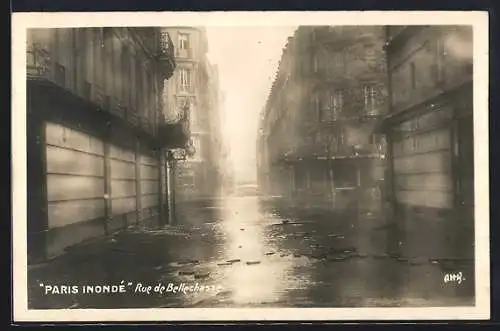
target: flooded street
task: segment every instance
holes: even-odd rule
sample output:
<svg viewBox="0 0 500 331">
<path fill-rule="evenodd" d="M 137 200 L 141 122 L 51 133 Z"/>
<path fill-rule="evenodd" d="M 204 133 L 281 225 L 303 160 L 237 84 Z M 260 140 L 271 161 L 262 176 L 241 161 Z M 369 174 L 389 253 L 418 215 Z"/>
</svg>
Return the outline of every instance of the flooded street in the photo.
<svg viewBox="0 0 500 331">
<path fill-rule="evenodd" d="M 474 289 L 472 263 L 467 261 L 443 261 L 420 257 L 403 257 L 386 253 L 387 242 L 382 220 L 372 215 L 335 215 L 324 212 L 287 208 L 276 199 L 253 196 L 242 196 L 214 200 L 207 203 L 179 205 L 177 212 L 182 224 L 159 229 L 133 229 L 71 250 L 63 257 L 46 265 L 34 266 L 29 270 L 30 308 L 128 308 L 161 307 L 368 307 L 472 305 Z M 127 293 L 99 294 L 96 285 L 118 285 L 123 281 Z M 448 282 L 444 281 L 445 274 L 459 274 L 460 271 L 464 279 Z M 80 287 L 78 293 L 62 293 L 61 285 Z M 82 285 L 94 286 L 94 293 L 83 293 Z"/>
</svg>

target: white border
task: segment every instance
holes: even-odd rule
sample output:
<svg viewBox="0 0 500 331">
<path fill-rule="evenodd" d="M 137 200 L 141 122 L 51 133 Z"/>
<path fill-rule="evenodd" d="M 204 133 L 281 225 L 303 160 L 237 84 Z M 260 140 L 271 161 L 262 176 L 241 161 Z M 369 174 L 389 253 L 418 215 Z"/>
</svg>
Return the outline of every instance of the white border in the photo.
<svg viewBox="0 0 500 331">
<path fill-rule="evenodd" d="M 141 321 L 176 321 L 189 320 L 193 321 L 210 320 L 226 321 L 235 320 L 357 320 L 464 319 L 488 319 L 490 314 L 489 229 L 489 189 L 488 96 L 488 12 L 388 12 L 367 11 L 361 12 L 187 12 L 73 13 L 16 13 L 12 14 L 13 114 L 12 118 L 13 206 L 13 252 L 14 322 L 38 321 L 42 322 Z M 27 211 L 26 194 L 26 68 L 26 29 L 34 27 L 136 26 L 227 26 L 231 27 L 321 25 L 352 25 L 354 21 L 358 25 L 474 25 L 474 130 L 475 166 L 476 292 L 476 306 L 472 308 L 320 308 L 235 309 L 231 308 L 190 309 L 186 308 L 154 309 L 139 309 L 27 310 L 27 273 L 26 228 Z"/>
</svg>

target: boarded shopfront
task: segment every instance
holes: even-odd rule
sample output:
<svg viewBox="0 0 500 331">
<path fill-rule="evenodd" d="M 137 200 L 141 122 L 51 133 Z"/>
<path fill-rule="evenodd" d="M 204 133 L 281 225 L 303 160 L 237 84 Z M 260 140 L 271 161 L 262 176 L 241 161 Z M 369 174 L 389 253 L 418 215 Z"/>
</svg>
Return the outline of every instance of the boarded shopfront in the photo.
<svg viewBox="0 0 500 331">
<path fill-rule="evenodd" d="M 153 151 L 145 151 L 141 153 L 139 162 L 140 164 L 139 172 L 140 184 L 140 192 L 141 196 L 140 205 L 141 214 L 140 217 L 142 223 L 149 224 L 158 224 L 160 215 L 160 203 L 161 199 L 160 194 L 160 171 L 158 154 Z"/>
<path fill-rule="evenodd" d="M 158 224 L 160 220 L 160 190 L 161 186 L 158 154 L 153 151 L 142 151 L 139 155 L 135 150 L 104 141 L 92 135 L 61 124 L 46 122 L 45 127 L 45 155 L 47 210 L 48 255 L 56 255 L 65 248 L 89 239 L 103 235 L 138 224 Z"/>
<path fill-rule="evenodd" d="M 160 201 L 167 198 L 160 195 L 162 188 L 158 147 L 154 140 L 138 130 L 131 128 L 108 113 L 92 110 L 89 105 L 69 94 L 64 94 L 49 84 L 29 84 L 27 137 L 28 149 L 28 245 L 30 262 L 59 255 L 72 246 L 135 225 L 162 224 Z"/>
<path fill-rule="evenodd" d="M 460 115 L 460 109 L 466 104 L 457 99 L 441 97 L 438 101 L 424 105 L 410 117 L 405 119 L 392 127 L 392 146 L 391 150 L 393 175 L 392 179 L 396 216 L 399 222 L 401 245 L 405 254 L 413 256 L 426 256 L 444 258 L 464 257 L 464 251 L 468 256 L 472 252 L 468 247 L 473 244 L 473 157 L 472 116 Z M 469 104 L 472 97 L 466 90 L 459 90 L 470 97 Z"/>
<path fill-rule="evenodd" d="M 409 208 L 416 207 L 448 209 L 452 207 L 451 155 L 450 145 L 451 129 L 450 122 L 452 114 L 450 108 L 442 108 L 418 116 L 399 124 L 393 129 L 394 135 L 393 156 L 395 196 L 398 203 Z"/>
<path fill-rule="evenodd" d="M 91 237 L 105 234 L 103 224 L 106 215 L 105 206 L 105 177 L 104 144 L 102 140 L 62 125 L 48 122 L 45 126 L 46 184 L 48 206 L 47 210 L 48 228 L 50 235 L 48 250 L 49 255 L 75 243 L 85 240 Z M 74 231 L 77 226 L 79 231 Z"/>
</svg>

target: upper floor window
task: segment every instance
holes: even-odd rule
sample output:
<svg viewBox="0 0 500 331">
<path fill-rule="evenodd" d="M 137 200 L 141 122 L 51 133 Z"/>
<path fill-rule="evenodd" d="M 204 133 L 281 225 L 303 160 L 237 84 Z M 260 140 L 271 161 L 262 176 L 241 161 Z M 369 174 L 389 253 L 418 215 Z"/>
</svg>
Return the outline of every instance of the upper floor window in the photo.
<svg viewBox="0 0 500 331">
<path fill-rule="evenodd" d="M 446 52 L 444 42 L 440 37 L 436 41 L 436 56 L 435 75 L 436 83 L 440 83 L 441 82 L 445 79 L 446 71 L 445 62 L 446 64 Z"/>
<path fill-rule="evenodd" d="M 179 49 L 182 50 L 189 50 L 189 35 L 187 34 L 181 34 L 183 33 L 179 34 Z"/>
<path fill-rule="evenodd" d="M 185 68 L 181 68 L 180 70 L 179 68 L 179 79 L 180 91 L 185 92 L 187 92 L 191 90 L 191 85 L 192 81 L 191 76 L 191 72 L 190 70 Z"/>
<path fill-rule="evenodd" d="M 369 109 L 374 107 L 376 103 L 376 89 L 374 85 L 364 85 L 362 89 L 363 100 L 365 109 Z"/>
<path fill-rule="evenodd" d="M 317 53 L 313 54 L 312 62 L 313 72 L 318 72 L 319 68 L 319 57 Z"/>
<path fill-rule="evenodd" d="M 344 98 L 343 91 L 334 91 L 334 92 L 331 97 L 331 102 L 332 108 L 335 114 L 338 114 L 342 109 L 344 101 Z"/>
<path fill-rule="evenodd" d="M 317 106 L 318 106 L 321 117 L 320 118 L 321 121 L 328 121 L 335 120 L 338 115 L 342 110 L 344 102 L 344 98 L 343 91 L 339 90 L 327 90 L 320 93 L 321 97 Z"/>
<path fill-rule="evenodd" d="M 334 65 L 337 67 L 341 67 L 344 63 L 344 53 L 340 52 L 338 52 L 334 54 Z"/>
<path fill-rule="evenodd" d="M 410 80 L 411 86 L 412 88 L 416 88 L 416 66 L 414 62 L 410 63 Z"/>
</svg>

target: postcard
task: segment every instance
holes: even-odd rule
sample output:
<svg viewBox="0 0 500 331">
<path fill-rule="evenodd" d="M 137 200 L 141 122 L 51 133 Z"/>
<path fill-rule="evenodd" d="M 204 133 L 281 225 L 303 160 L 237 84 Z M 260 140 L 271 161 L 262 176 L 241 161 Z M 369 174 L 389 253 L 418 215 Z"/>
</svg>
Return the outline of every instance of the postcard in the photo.
<svg viewBox="0 0 500 331">
<path fill-rule="evenodd" d="M 488 16 L 486 12 L 436 12 L 367 11 L 361 12 L 205 12 L 13 13 L 13 105 L 12 112 L 14 321 L 19 322 L 216 321 L 307 321 L 488 319 L 490 315 L 488 133 Z"/>
</svg>

